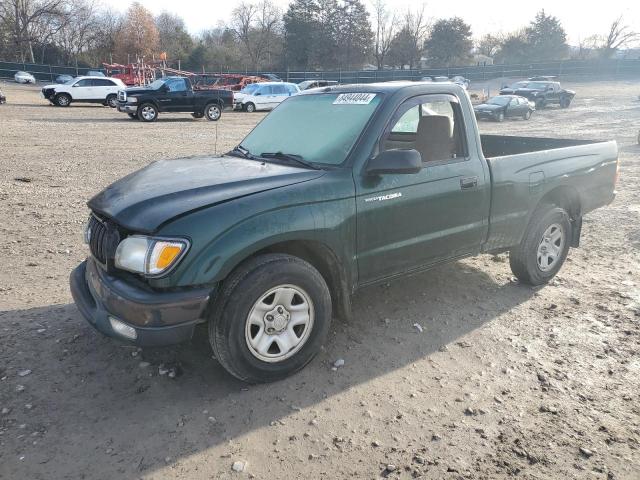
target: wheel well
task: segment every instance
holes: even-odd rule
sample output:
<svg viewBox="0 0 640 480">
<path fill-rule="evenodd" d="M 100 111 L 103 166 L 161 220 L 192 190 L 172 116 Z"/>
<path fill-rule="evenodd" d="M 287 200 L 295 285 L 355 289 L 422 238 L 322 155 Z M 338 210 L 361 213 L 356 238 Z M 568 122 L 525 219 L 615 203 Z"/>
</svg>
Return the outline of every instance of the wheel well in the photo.
<svg viewBox="0 0 640 480">
<path fill-rule="evenodd" d="M 547 204 L 553 204 L 566 210 L 572 221 L 580 219 L 582 215 L 580 199 L 578 192 L 573 187 L 562 186 L 554 189 L 544 195 L 538 205 Z"/>
<path fill-rule="evenodd" d="M 275 244 L 267 247 L 254 253 L 252 256 L 256 256 L 268 253 L 278 253 L 291 255 L 302 259 L 306 261 L 316 268 L 325 280 L 329 288 L 332 297 L 333 313 L 335 317 L 346 319 L 350 318 L 351 314 L 351 305 L 350 290 L 347 279 L 346 273 L 342 267 L 340 262 L 334 252 L 328 247 L 322 243 L 310 241 L 288 241 Z"/>
</svg>

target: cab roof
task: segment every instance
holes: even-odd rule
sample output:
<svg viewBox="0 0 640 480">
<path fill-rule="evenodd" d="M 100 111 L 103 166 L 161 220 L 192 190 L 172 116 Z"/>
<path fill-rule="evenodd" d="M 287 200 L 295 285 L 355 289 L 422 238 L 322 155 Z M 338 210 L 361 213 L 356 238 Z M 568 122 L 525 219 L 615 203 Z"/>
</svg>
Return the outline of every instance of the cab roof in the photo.
<svg viewBox="0 0 640 480">
<path fill-rule="evenodd" d="M 415 94 L 444 93 L 453 94 L 458 96 L 466 92 L 463 87 L 452 82 L 403 81 L 391 81 L 387 82 L 365 83 L 327 86 L 301 92 L 300 95 L 304 95 L 324 93 L 365 93 L 394 94 L 403 91 L 407 91 L 407 94 Z"/>
</svg>

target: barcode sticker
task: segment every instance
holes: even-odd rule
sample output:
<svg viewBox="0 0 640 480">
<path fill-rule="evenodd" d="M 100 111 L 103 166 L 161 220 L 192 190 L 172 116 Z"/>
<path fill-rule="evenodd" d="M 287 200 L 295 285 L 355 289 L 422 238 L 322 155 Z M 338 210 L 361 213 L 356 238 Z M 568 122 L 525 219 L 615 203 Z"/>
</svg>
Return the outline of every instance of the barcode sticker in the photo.
<svg viewBox="0 0 640 480">
<path fill-rule="evenodd" d="M 374 93 L 347 93 L 345 94 L 339 94 L 335 101 L 332 103 L 335 105 L 367 105 L 375 98 L 376 94 Z"/>
</svg>

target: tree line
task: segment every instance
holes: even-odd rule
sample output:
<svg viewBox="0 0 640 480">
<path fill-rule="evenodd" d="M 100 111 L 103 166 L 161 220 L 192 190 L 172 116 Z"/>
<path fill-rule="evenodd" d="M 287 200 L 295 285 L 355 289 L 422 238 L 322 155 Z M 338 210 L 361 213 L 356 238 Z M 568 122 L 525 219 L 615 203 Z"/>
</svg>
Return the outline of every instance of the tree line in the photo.
<svg viewBox="0 0 640 480">
<path fill-rule="evenodd" d="M 228 20 L 195 35 L 190 33 L 180 16 L 165 12 L 155 16 L 138 2 L 134 2 L 124 14 L 102 7 L 97 0 L 0 0 L 0 59 L 34 63 L 96 66 L 103 62 L 122 63 L 157 60 L 164 53 L 173 67 L 178 63 L 182 69 L 215 71 L 234 70 L 276 71 L 303 69 L 360 69 L 367 65 L 379 68 L 445 67 L 478 63 L 479 55 L 492 58 L 498 63 L 527 63 L 578 58 L 607 58 L 640 39 L 620 16 L 600 33 L 589 36 L 574 49 L 569 49 L 566 33 L 559 19 L 541 10 L 530 23 L 513 32 L 486 35 L 475 39 L 470 25 L 459 17 L 436 19 L 430 17 L 424 5 L 402 12 L 395 10 L 384 0 L 373 0 L 369 10 L 362 0 L 294 0 L 284 12 L 270 0 L 241 1 Z"/>
</svg>

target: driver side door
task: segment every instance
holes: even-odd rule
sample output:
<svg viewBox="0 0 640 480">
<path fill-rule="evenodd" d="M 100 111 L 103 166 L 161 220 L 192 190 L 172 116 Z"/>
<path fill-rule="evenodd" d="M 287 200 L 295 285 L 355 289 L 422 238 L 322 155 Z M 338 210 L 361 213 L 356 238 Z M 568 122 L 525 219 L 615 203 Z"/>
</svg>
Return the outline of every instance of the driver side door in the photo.
<svg viewBox="0 0 640 480">
<path fill-rule="evenodd" d="M 366 174 L 366 168 L 356 176 L 357 243 L 359 278 L 360 284 L 367 284 L 412 271 L 449 259 L 477 252 L 486 237 L 490 182 L 482 160 L 468 148 L 468 141 L 462 111 L 456 97 L 448 95 L 426 95 L 410 99 L 399 107 L 379 141 L 378 152 L 391 149 L 417 149 L 422 155 L 423 167 L 420 172 L 412 174 L 385 174 L 374 176 Z"/>
<path fill-rule="evenodd" d="M 72 87 L 71 94 L 74 100 L 85 100 L 93 98 L 93 93 L 94 89 L 92 85 L 92 80 L 87 78 L 77 81 Z"/>
</svg>

